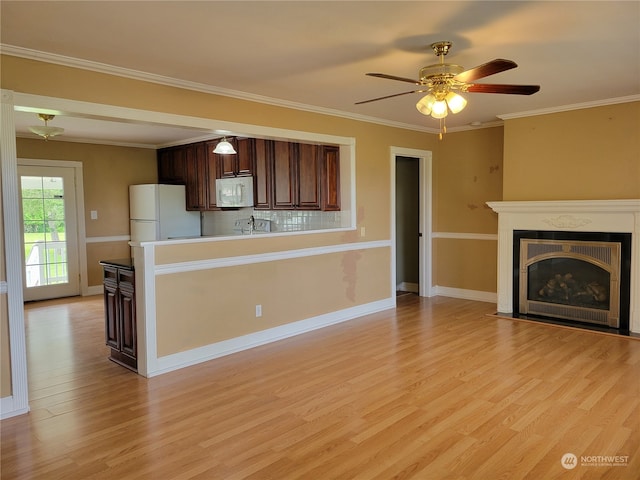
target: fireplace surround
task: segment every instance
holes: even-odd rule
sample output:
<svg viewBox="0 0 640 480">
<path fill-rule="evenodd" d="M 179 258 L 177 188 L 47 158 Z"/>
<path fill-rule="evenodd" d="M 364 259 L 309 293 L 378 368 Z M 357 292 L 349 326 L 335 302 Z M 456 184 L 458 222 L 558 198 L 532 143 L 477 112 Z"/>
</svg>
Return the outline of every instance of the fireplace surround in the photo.
<svg viewBox="0 0 640 480">
<path fill-rule="evenodd" d="M 543 243 L 533 250 L 542 251 L 540 259 L 546 259 L 545 250 L 572 250 L 563 240 L 572 238 L 579 242 L 586 238 L 590 242 L 598 242 L 597 238 L 621 234 L 626 237 L 627 273 L 613 272 L 616 282 L 621 274 L 627 275 L 626 281 L 628 294 L 622 291 L 619 297 L 619 312 L 607 313 L 606 327 L 616 320 L 611 318 L 617 316 L 624 322 L 628 322 L 628 330 L 632 333 L 640 333 L 640 200 L 626 200 L 527 201 L 497 202 L 488 202 L 489 207 L 498 213 L 498 312 L 516 316 L 520 307 L 520 269 L 519 260 L 513 258 L 517 249 L 515 237 L 520 231 L 537 232 L 546 232 L 541 236 L 556 237 L 556 245 Z M 608 261 L 595 258 L 586 262 L 604 270 L 606 274 L 589 266 L 584 272 L 580 266 L 579 274 L 589 281 L 585 284 L 594 283 L 591 287 L 582 286 L 597 299 L 609 294 L 615 296 L 617 292 L 598 292 L 613 267 L 606 265 Z M 601 304 L 597 303 L 585 306 L 597 319 L 595 323 L 605 325 L 597 310 L 602 310 L 604 303 L 611 303 L 611 299 Z M 553 276 L 571 274 L 567 269 L 575 269 L 578 265 L 569 263 L 569 267 L 562 267 L 566 272 L 553 272 Z M 570 259 L 584 260 L 582 251 L 578 247 L 578 254 L 564 255 Z M 540 263 L 543 268 L 543 275 L 549 275 L 549 269 Z M 613 328 L 625 330 L 627 326 L 623 324 Z M 610 254 L 601 252 L 595 254 L 606 256 Z M 552 302 L 546 302 L 544 309 Z M 596 279 L 591 277 L 601 275 Z"/>
</svg>

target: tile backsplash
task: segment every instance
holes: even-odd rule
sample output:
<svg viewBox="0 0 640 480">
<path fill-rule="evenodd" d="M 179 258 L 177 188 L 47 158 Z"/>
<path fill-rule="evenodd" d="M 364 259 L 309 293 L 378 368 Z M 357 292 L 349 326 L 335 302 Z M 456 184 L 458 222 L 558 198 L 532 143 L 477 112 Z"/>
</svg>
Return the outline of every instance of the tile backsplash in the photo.
<svg viewBox="0 0 640 480">
<path fill-rule="evenodd" d="M 271 220 L 271 232 L 289 232 L 338 228 L 341 226 L 341 212 L 306 211 L 288 210 L 255 210 L 251 208 L 240 208 L 242 209 L 204 212 L 202 220 L 202 235 L 230 235 L 239 234 L 234 229 L 236 220 L 246 219 L 253 215 L 255 219 Z"/>
</svg>

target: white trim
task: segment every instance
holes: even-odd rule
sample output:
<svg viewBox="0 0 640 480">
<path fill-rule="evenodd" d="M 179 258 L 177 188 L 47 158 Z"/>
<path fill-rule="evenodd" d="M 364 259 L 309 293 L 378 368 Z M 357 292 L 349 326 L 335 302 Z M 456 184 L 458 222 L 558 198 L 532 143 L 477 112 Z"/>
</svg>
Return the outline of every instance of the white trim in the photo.
<svg viewBox="0 0 640 480">
<path fill-rule="evenodd" d="M 343 244 L 283 251 L 214 259 L 158 265 L 155 266 L 155 275 L 162 275 L 220 268 L 260 263 L 329 254 L 339 253 L 348 251 L 390 247 L 392 242 L 385 240 L 378 241 Z"/>
<path fill-rule="evenodd" d="M 628 96 L 605 99 L 594 101 L 567 105 L 542 109 L 527 111 L 516 113 L 497 115 L 498 118 L 505 120 L 549 114 L 582 109 L 593 108 L 604 106 L 640 101 L 640 95 L 632 95 Z"/>
<path fill-rule="evenodd" d="M 104 293 L 104 287 L 101 283 L 101 285 L 97 285 L 89 286 L 85 294 L 83 291 L 83 296 L 87 296 L 100 295 Z"/>
<path fill-rule="evenodd" d="M 84 241 L 88 244 L 103 243 L 116 242 L 120 242 L 124 241 L 129 242 L 132 238 L 128 235 L 121 235 L 119 236 L 113 236 L 91 237 L 87 237 Z"/>
<path fill-rule="evenodd" d="M 395 298 L 389 298 L 378 301 L 317 316 L 242 336 L 219 342 L 187 351 L 161 357 L 157 359 L 155 369 L 147 371 L 147 376 L 152 377 L 234 353 L 288 338 L 347 321 L 370 314 L 393 308 L 395 304 Z"/>
<path fill-rule="evenodd" d="M 77 245 L 78 257 L 78 266 L 80 277 L 80 281 L 79 286 L 81 295 L 86 296 L 88 291 L 88 272 L 86 246 L 86 233 L 84 199 L 83 174 L 83 166 L 82 162 L 76 161 L 18 158 L 17 165 L 24 166 L 57 167 L 72 168 L 74 173 L 74 189 L 76 212 Z"/>
<path fill-rule="evenodd" d="M 442 296 L 490 303 L 497 303 L 497 293 L 455 288 L 440 286 L 434 286 L 433 291 L 435 296 Z"/>
<path fill-rule="evenodd" d="M 613 200 L 576 200 L 554 201 L 505 201 L 487 202 L 488 206 L 498 213 L 542 213 L 544 214 L 557 212 L 586 213 L 620 213 L 625 212 L 634 213 L 640 211 L 640 199 L 617 199 Z"/>
<path fill-rule="evenodd" d="M 420 194 L 420 224 L 419 228 L 422 235 L 420 239 L 419 266 L 419 295 L 427 297 L 432 296 L 432 273 L 433 267 L 431 238 L 432 234 L 432 218 L 433 192 L 432 151 L 392 146 L 390 150 L 390 200 L 391 210 L 390 233 L 392 241 L 392 251 L 391 286 L 393 295 L 395 295 L 396 273 L 396 262 L 395 258 L 396 242 L 396 233 L 395 229 L 396 219 L 396 188 L 395 184 L 396 156 L 402 156 L 415 158 L 419 159 Z"/>
<path fill-rule="evenodd" d="M 149 373 L 157 370 L 157 347 L 156 302 L 155 292 L 156 288 L 154 267 L 155 251 L 155 245 L 148 245 L 144 247 L 132 246 L 132 255 L 134 260 L 136 301 L 137 341 L 137 368 L 140 375 L 147 377 Z"/>
<path fill-rule="evenodd" d="M 6 397 L 0 398 L 0 420 L 1 420 L 15 416 L 25 414 L 29 412 L 29 407 L 16 408 L 15 401 L 13 396 Z"/>
<path fill-rule="evenodd" d="M 490 234 L 468 233 L 446 232 L 433 232 L 432 238 L 456 239 L 469 240 L 483 240 L 498 241 L 498 234 Z"/>
<path fill-rule="evenodd" d="M 14 94 L 8 90 L 1 90 L 0 123 L 2 127 L 0 131 L 0 168 L 2 172 L 2 208 L 5 246 L 4 250 L 7 281 L 7 301 L 11 368 L 12 402 L 6 414 L 3 407 L 2 414 L 11 416 L 29 411 L 25 323 L 24 323 L 22 246 L 19 232 L 22 228 L 22 220 L 20 216 L 19 203 L 16 144 L 15 137 Z"/>
</svg>

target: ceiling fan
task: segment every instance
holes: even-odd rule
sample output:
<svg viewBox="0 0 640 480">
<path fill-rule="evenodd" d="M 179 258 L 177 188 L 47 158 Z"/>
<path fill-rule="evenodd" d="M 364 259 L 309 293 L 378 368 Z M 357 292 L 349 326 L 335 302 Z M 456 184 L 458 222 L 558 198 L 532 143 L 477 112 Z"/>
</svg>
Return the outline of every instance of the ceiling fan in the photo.
<svg viewBox="0 0 640 480">
<path fill-rule="evenodd" d="M 521 95 L 530 95 L 539 91 L 540 86 L 536 85 L 485 84 L 471 83 L 476 80 L 517 67 L 516 63 L 510 60 L 496 59 L 473 68 L 466 70 L 460 65 L 444 63 L 444 59 L 453 44 L 448 41 L 441 41 L 431 44 L 431 48 L 439 59 L 439 63 L 426 66 L 419 70 L 419 80 L 380 73 L 367 73 L 366 75 L 374 77 L 395 80 L 414 84 L 420 87 L 409 91 L 357 102 L 356 105 L 363 104 L 413 93 L 428 93 L 415 105 L 420 113 L 439 119 L 441 123 L 440 138 L 446 130 L 443 119 L 448 115 L 449 111 L 454 114 L 460 112 L 467 104 L 467 100 L 456 92 L 516 94 Z"/>
</svg>

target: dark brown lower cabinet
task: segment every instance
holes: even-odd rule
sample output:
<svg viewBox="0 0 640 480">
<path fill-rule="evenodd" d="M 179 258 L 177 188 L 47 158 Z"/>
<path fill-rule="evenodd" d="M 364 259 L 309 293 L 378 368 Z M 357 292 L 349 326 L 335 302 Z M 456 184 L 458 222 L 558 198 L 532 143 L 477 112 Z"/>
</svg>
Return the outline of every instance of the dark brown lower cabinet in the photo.
<svg viewBox="0 0 640 480">
<path fill-rule="evenodd" d="M 135 307 L 135 276 L 133 268 L 112 263 L 100 262 L 103 266 L 104 276 L 105 334 L 106 345 L 110 347 L 110 354 L 109 359 L 125 367 L 137 372 L 137 329 Z"/>
</svg>

